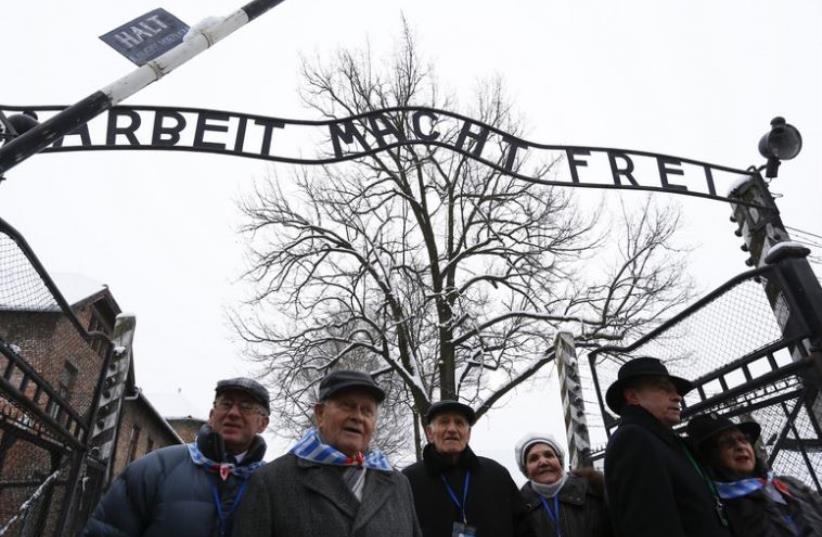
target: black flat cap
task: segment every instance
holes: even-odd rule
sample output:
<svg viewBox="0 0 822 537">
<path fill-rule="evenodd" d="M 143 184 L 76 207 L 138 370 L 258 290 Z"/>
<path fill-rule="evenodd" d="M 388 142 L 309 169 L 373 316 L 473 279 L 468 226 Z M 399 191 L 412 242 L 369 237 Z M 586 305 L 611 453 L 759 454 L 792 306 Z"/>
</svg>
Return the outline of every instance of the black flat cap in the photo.
<svg viewBox="0 0 822 537">
<path fill-rule="evenodd" d="M 336 394 L 346 390 L 357 389 L 365 391 L 372 395 L 379 404 L 385 399 L 385 393 L 373 379 L 369 374 L 352 370 L 335 370 L 325 376 L 321 382 L 319 388 L 319 401 L 322 402 L 330 398 Z"/>
<path fill-rule="evenodd" d="M 641 377 L 649 377 L 653 376 L 669 378 L 674 385 L 679 395 L 683 396 L 693 388 L 693 384 L 687 380 L 670 374 L 664 364 L 657 358 L 643 357 L 645 358 L 637 358 L 627 362 L 619 368 L 617 381 L 610 385 L 606 392 L 606 403 L 615 413 L 620 414 L 624 405 L 623 388 L 632 380 Z"/>
<path fill-rule="evenodd" d="M 270 403 L 268 390 L 260 383 L 250 378 L 238 377 L 239 378 L 226 379 L 218 381 L 215 390 L 217 396 L 224 392 L 230 390 L 241 391 L 246 393 L 265 408 L 267 413 L 270 413 Z"/>
<path fill-rule="evenodd" d="M 709 439 L 722 432 L 735 428 L 739 430 L 754 443 L 759 438 L 761 431 L 761 427 L 757 423 L 751 422 L 734 423 L 729 418 L 713 414 L 695 416 L 689 422 L 686 429 L 689 438 L 697 449 L 702 449 L 704 443 Z"/>
<path fill-rule="evenodd" d="M 429 425 L 436 415 L 444 412 L 451 411 L 463 414 L 471 427 L 476 421 L 476 415 L 473 409 L 469 406 L 454 400 L 442 400 L 432 404 L 425 416 L 425 424 Z"/>
</svg>

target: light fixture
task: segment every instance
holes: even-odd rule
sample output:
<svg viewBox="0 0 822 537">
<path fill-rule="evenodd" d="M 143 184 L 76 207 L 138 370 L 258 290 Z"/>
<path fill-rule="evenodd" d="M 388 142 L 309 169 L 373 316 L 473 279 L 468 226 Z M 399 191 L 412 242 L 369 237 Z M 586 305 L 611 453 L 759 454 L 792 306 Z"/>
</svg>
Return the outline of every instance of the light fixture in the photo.
<svg viewBox="0 0 822 537">
<path fill-rule="evenodd" d="M 766 167 L 766 177 L 773 178 L 777 176 L 779 166 L 781 161 L 791 159 L 797 156 L 801 150 L 802 146 L 802 138 L 798 130 L 793 126 L 787 123 L 783 117 L 775 117 L 771 122 L 771 130 L 762 137 L 759 142 L 759 151 L 762 156 L 768 159 Z"/>
</svg>

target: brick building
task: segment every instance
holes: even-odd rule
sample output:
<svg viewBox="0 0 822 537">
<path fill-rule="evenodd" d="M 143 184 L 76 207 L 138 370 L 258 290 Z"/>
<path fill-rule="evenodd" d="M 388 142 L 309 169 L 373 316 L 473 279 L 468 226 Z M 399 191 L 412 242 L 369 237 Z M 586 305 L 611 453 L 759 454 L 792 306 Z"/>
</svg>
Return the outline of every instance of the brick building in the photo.
<svg viewBox="0 0 822 537">
<path fill-rule="evenodd" d="M 105 340 L 86 340 L 80 331 L 101 332 L 110 336 L 120 307 L 107 287 L 75 275 L 54 278 L 77 320 L 65 314 L 50 296 L 9 292 L 10 286 L 0 292 L 0 528 L 12 521 L 25 501 L 34 496 L 38 499 L 23 517 L 19 515 L 4 535 L 14 536 L 56 535 L 66 499 L 75 490 L 75 503 L 63 523 L 71 522 L 74 527 L 81 526 L 102 488 L 131 461 L 157 448 L 183 441 L 144 396 L 135 383 L 133 353 L 116 430 L 116 440 L 110 468 L 93 487 L 72 488 L 71 473 L 85 453 L 81 443 L 87 438 L 82 425 L 88 422 L 108 347 Z M 50 475 L 52 479 L 45 486 L 41 486 Z"/>
<path fill-rule="evenodd" d="M 133 382 L 133 375 L 130 374 L 123 403 L 123 407 L 117 433 L 110 478 L 114 479 L 129 463 L 158 448 L 181 443 L 185 441 L 167 420 L 163 418 L 146 397 L 140 388 L 135 386 Z"/>
<path fill-rule="evenodd" d="M 166 419 L 172 427 L 186 443 L 193 442 L 199 429 L 208 421 L 206 420 L 190 416 L 182 417 L 168 417 Z"/>
</svg>

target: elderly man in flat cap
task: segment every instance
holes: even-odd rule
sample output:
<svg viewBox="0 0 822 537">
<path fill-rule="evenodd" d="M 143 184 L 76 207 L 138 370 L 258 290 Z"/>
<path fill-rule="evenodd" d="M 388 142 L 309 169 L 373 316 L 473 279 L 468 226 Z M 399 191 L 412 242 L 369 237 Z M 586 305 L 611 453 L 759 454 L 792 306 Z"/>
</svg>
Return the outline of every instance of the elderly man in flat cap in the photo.
<svg viewBox="0 0 822 537">
<path fill-rule="evenodd" d="M 269 424 L 269 393 L 260 383 L 248 378 L 235 378 L 219 381 L 207 424 L 201 428 L 194 443 L 158 449 L 130 464 L 114 482 L 95 510 L 85 529 L 85 537 L 142 537 L 195 537 L 230 536 L 232 527 L 232 516 L 242 499 L 250 477 L 261 465 L 266 446 L 260 435 Z"/>
<path fill-rule="evenodd" d="M 606 391 L 606 401 L 611 410 L 621 416 L 621 423 L 610 439 L 606 449 L 605 466 L 606 493 L 616 536 L 627 537 L 727 537 L 731 535 L 723 506 L 711 481 L 683 441 L 672 429 L 679 421 L 683 396 L 694 387 L 690 381 L 670 374 L 665 366 L 656 358 L 637 358 L 626 363 L 620 368 L 617 380 Z"/>
<path fill-rule="evenodd" d="M 414 494 L 415 508 L 425 537 L 534 537 L 523 499 L 509 473 L 504 467 L 493 460 L 475 455 L 468 444 L 476 417 L 472 408 L 457 401 L 443 400 L 431 405 L 425 417 L 425 430 L 428 442 L 423 451 L 423 460 L 410 466 L 403 471 L 410 481 Z"/>
<path fill-rule="evenodd" d="M 353 535 L 360 537 L 420 537 L 420 529 L 414 512 L 411 490 L 406 478 L 392 468 L 384 455 L 376 449 L 369 450 L 369 444 L 378 422 L 378 406 L 386 395 L 368 374 L 349 370 L 338 370 L 328 374 L 320 383 L 319 400 L 313 409 L 316 423 L 288 453 L 270 463 L 255 475 L 239 512 L 235 526 L 234 537 L 310 537 L 314 536 L 343 537 Z"/>
</svg>

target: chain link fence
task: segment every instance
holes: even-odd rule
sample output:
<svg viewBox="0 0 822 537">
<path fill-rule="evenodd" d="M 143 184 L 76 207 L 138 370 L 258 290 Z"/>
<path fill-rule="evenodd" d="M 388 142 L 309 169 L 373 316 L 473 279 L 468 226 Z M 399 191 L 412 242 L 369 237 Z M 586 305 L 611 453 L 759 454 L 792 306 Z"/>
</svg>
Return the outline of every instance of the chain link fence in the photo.
<svg viewBox="0 0 822 537">
<path fill-rule="evenodd" d="M 88 460 L 90 425 L 95 415 L 103 369 L 111 352 L 111 344 L 104 336 L 88 329 L 95 326 L 89 312 L 74 313 L 47 273 L 17 231 L 0 218 L 0 535 L 6 537 L 76 535 L 99 496 L 102 471 Z"/>
<path fill-rule="evenodd" d="M 819 422 L 822 410 L 818 378 L 813 375 L 813 356 L 809 355 L 808 337 L 814 336 L 791 298 L 792 293 L 777 264 L 744 273 L 728 282 L 649 334 L 626 347 L 602 347 L 589 353 L 588 368 L 583 376 L 590 376 L 594 407 L 600 411 L 589 412 L 588 419 L 598 433 L 594 455 L 601 458 L 607 438 L 618 425 L 618 419 L 604 404 L 604 391 L 616 380 L 619 367 L 631 358 L 650 357 L 663 361 L 671 374 L 692 380 L 696 386 L 684 399 L 683 420 L 697 413 L 716 412 L 735 419 L 755 420 L 762 428 L 760 447 L 776 473 L 795 476 L 822 492 L 822 429 Z"/>
</svg>

